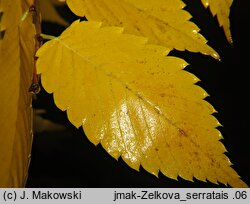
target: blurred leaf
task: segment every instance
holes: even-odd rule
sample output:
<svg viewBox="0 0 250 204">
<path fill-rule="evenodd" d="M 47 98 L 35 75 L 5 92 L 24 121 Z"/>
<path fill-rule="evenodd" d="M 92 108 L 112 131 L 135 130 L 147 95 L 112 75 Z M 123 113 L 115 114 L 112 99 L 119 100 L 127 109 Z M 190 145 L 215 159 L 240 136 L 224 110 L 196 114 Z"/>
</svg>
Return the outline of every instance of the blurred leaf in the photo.
<svg viewBox="0 0 250 204">
<path fill-rule="evenodd" d="M 157 176 L 160 171 L 169 178 L 177 179 L 178 175 L 187 180 L 193 180 L 193 177 L 203 181 L 209 180 L 214 183 L 220 182 L 235 187 L 247 187 L 232 168 L 229 160 L 225 155 L 225 146 L 219 141 L 222 137 L 216 127 L 220 125 L 216 118 L 212 115 L 215 111 L 213 107 L 203 99 L 207 96 L 206 92 L 195 84 L 198 80 L 194 75 L 183 70 L 187 64 L 184 60 L 176 57 L 166 56 L 170 50 L 164 47 L 148 44 L 146 39 L 135 35 L 122 34 L 123 29 L 116 27 L 102 27 L 100 22 L 82 22 L 76 21 L 59 37 L 46 43 L 37 53 L 38 59 L 37 64 L 38 72 L 41 73 L 43 87 L 50 93 L 54 93 L 55 104 L 62 110 L 67 112 L 68 117 L 72 124 L 78 127 L 82 126 L 89 140 L 96 145 L 100 142 L 108 153 L 116 159 L 120 157 L 133 169 L 139 170 L 140 165 L 149 172 Z"/>
<path fill-rule="evenodd" d="M 66 128 L 66 127 L 60 124 L 56 123 L 51 120 L 47 119 L 43 117 L 42 116 L 42 115 L 46 115 L 46 112 L 48 112 L 44 109 L 34 109 L 34 131 L 35 133 L 48 132 L 64 131 Z"/>
<path fill-rule="evenodd" d="M 24 187 L 28 172 L 33 134 L 32 133 L 32 120 L 31 95 L 28 91 L 32 77 L 32 71 L 34 66 L 35 40 L 34 42 L 35 31 L 32 16 L 29 12 L 29 8 L 33 2 L 32 0 L 13 0 L 15 1 L 0 0 L 0 11 L 1 15 L 0 22 L 0 30 L 2 34 L 0 40 L 0 113 L 0 183 L 0 187 Z"/>
<path fill-rule="evenodd" d="M 207 7 L 209 6 L 212 14 L 213 14 L 213 16 L 217 15 L 217 18 L 219 23 L 223 28 L 228 41 L 231 43 L 232 43 L 232 39 L 230 29 L 230 22 L 229 20 L 230 8 L 232 4 L 233 0 L 202 0 L 202 2 L 206 8 Z"/>
<path fill-rule="evenodd" d="M 56 5 L 61 5 L 65 4 L 57 0 L 40 0 L 40 4 L 41 10 L 42 18 L 44 21 L 48 21 L 51 22 L 56 23 L 63 26 L 67 26 L 69 25 L 67 21 L 66 21 L 60 16 L 55 8 Z"/>
<path fill-rule="evenodd" d="M 182 51 L 186 49 L 193 52 L 200 52 L 204 54 L 213 56 L 215 58 L 219 58 L 218 54 L 210 47 L 206 44 L 206 40 L 199 32 L 199 28 L 194 23 L 190 22 L 191 15 L 183 9 L 186 5 L 180 0 L 104 0 L 67 0 L 66 2 L 71 10 L 78 16 L 86 16 L 87 20 L 101 21 L 108 26 L 120 26 L 125 28 L 124 32 L 126 33 L 140 35 L 149 38 L 149 42 L 165 46 L 171 49 L 175 48 Z"/>
</svg>

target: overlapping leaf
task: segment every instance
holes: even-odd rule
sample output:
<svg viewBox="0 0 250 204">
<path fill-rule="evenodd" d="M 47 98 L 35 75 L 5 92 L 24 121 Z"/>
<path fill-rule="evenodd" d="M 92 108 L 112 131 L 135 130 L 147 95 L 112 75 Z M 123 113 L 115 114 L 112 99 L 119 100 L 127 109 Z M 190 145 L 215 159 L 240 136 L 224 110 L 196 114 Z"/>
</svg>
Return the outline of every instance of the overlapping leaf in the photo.
<svg viewBox="0 0 250 204">
<path fill-rule="evenodd" d="M 29 13 L 29 8 L 32 4 L 32 0 L 16 0 L 14 1 L 0 0 L 0 30 L 1 34 L 0 43 L 0 187 L 23 187 L 27 176 L 29 164 L 32 138 L 31 116 L 31 95 L 27 92 L 31 81 L 34 64 L 34 50 L 35 46 L 34 42 L 35 30 L 32 21 L 32 17 Z"/>
<path fill-rule="evenodd" d="M 232 43 L 232 39 L 230 29 L 230 22 L 229 20 L 230 8 L 232 4 L 233 0 L 202 0 L 202 2 L 206 8 L 207 7 L 209 6 L 211 11 L 214 16 L 217 15 L 217 16 L 220 26 L 222 26 L 224 30 L 226 36 L 228 40 L 228 41 Z"/>
<path fill-rule="evenodd" d="M 140 165 L 154 175 L 158 175 L 159 171 L 170 178 L 177 179 L 178 175 L 190 181 L 195 177 L 200 180 L 204 181 L 208 180 L 214 183 L 220 182 L 236 187 L 246 187 L 237 174 L 230 166 L 230 160 L 224 155 L 225 147 L 218 141 L 222 138 L 220 132 L 215 128 L 220 124 L 211 114 L 215 112 L 214 108 L 203 99 L 207 96 L 206 92 L 195 84 L 198 80 L 194 75 L 183 70 L 187 63 L 179 58 L 166 56 L 170 50 L 164 47 L 148 44 L 145 38 L 127 34 L 122 34 L 122 29 L 117 27 L 101 27 L 101 23 L 95 22 L 82 22 L 76 21 L 59 37 L 46 43 L 37 53 L 38 59 L 37 64 L 38 72 L 42 74 L 42 84 L 49 93 L 54 93 L 54 99 L 57 106 L 62 110 L 67 112 L 69 120 L 77 127 L 82 126 L 89 140 L 96 145 L 100 142 L 108 153 L 117 159 L 121 156 L 126 163 L 131 167 L 138 170 Z"/>
<path fill-rule="evenodd" d="M 117 26 L 124 27 L 126 33 L 141 35 L 149 38 L 149 42 L 156 44 L 163 45 L 171 49 L 185 50 L 186 49 L 190 51 L 203 53 L 218 58 L 218 54 L 210 47 L 205 43 L 207 42 L 203 36 L 199 32 L 199 28 L 193 23 L 188 20 L 192 17 L 188 12 L 183 10 L 185 4 L 180 0 L 67 0 L 66 2 L 74 13 L 80 16 L 86 16 L 88 20 L 104 21 L 104 25 Z"/>
</svg>

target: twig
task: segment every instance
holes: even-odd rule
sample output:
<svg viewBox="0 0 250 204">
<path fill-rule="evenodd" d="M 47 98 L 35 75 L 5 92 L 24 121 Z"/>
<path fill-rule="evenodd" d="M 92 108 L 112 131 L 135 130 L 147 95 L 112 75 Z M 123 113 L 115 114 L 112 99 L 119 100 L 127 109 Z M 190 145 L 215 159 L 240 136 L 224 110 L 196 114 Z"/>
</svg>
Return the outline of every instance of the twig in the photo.
<svg viewBox="0 0 250 204">
<path fill-rule="evenodd" d="M 43 42 L 43 38 L 41 36 L 41 18 L 40 11 L 39 0 L 34 0 L 34 2 L 32 6 L 30 7 L 29 12 L 32 12 L 33 18 L 33 23 L 35 27 L 36 32 L 35 39 L 35 45 L 34 62 L 33 77 L 31 87 L 30 85 L 29 92 L 36 94 L 39 93 L 40 89 L 39 78 L 40 78 L 38 74 L 37 73 L 36 64 L 37 58 L 35 55 L 37 51 L 41 46 Z"/>
</svg>

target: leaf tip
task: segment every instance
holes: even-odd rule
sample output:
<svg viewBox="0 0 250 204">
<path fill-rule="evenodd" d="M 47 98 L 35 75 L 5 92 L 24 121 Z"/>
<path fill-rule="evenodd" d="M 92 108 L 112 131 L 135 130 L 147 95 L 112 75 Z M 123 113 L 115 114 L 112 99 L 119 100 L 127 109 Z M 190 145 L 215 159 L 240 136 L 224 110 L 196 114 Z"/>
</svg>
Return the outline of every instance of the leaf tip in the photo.
<svg viewBox="0 0 250 204">
<path fill-rule="evenodd" d="M 234 44 L 233 39 L 230 33 L 227 37 L 228 42 L 232 45 Z"/>
<path fill-rule="evenodd" d="M 219 61 L 221 61 L 220 55 L 216 52 L 215 51 L 212 55 L 213 58 Z"/>
<path fill-rule="evenodd" d="M 249 186 L 242 180 L 240 176 L 239 177 L 231 179 L 228 183 L 228 185 L 229 185 L 234 188 L 249 188 Z"/>
</svg>

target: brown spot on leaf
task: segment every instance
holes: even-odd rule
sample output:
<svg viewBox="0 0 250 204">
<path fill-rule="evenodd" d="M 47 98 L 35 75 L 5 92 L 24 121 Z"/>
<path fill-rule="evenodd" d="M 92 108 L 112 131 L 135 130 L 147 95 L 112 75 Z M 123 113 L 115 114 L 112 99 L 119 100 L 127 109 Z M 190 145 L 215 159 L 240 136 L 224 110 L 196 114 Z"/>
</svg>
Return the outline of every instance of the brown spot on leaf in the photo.
<svg viewBox="0 0 250 204">
<path fill-rule="evenodd" d="M 180 128 L 178 130 L 181 135 L 183 136 L 187 136 L 186 132 L 184 130 Z"/>
<path fill-rule="evenodd" d="M 131 88 L 126 85 L 125 88 L 131 91 Z"/>
<path fill-rule="evenodd" d="M 160 114 L 160 110 L 159 110 L 156 108 L 153 109 L 155 110 L 157 114 Z"/>
<path fill-rule="evenodd" d="M 137 94 L 137 95 L 139 99 L 143 99 L 141 95 L 139 94 Z"/>
<path fill-rule="evenodd" d="M 161 97 L 165 97 L 167 95 L 165 93 L 161 93 L 159 94 Z"/>
</svg>

